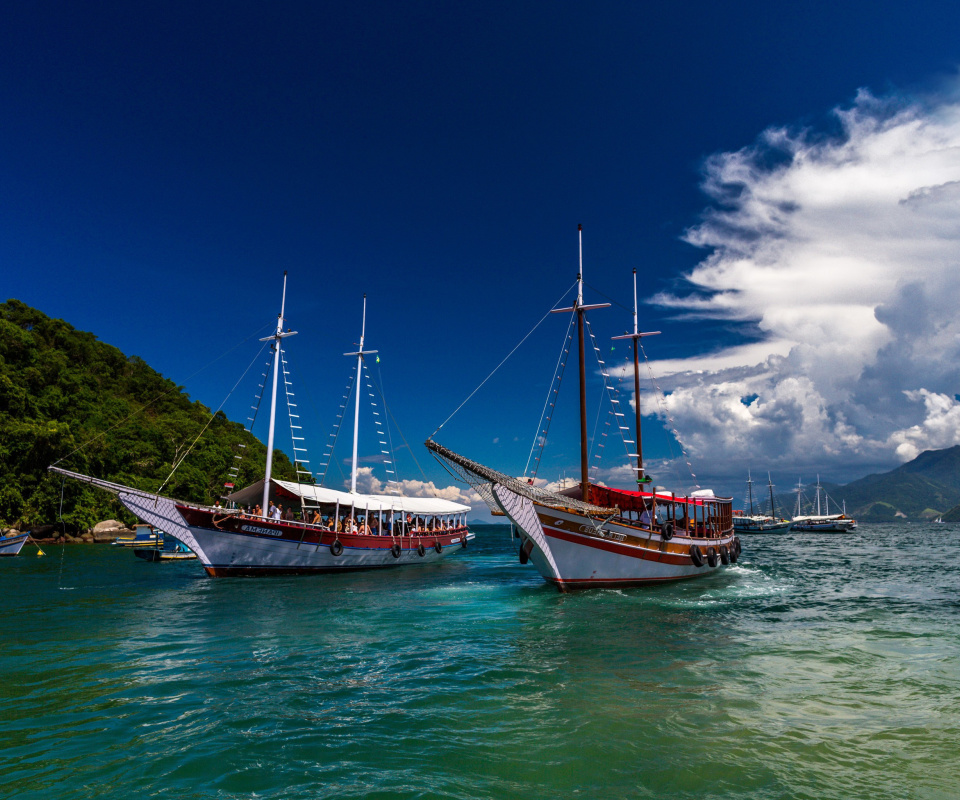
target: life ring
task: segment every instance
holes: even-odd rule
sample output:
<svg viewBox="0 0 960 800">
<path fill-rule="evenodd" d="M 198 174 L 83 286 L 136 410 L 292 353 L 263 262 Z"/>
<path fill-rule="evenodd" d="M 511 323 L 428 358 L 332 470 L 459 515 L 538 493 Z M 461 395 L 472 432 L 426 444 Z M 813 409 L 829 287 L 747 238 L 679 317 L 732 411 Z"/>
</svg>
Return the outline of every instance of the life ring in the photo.
<svg viewBox="0 0 960 800">
<path fill-rule="evenodd" d="M 673 538 L 674 530 L 674 526 L 671 521 L 667 521 L 662 524 L 660 529 L 662 541 L 668 541 Z"/>
<path fill-rule="evenodd" d="M 394 558 L 399 560 L 401 553 L 401 547 L 399 543 L 395 543 L 391 549 L 391 553 Z"/>
<path fill-rule="evenodd" d="M 438 539 L 435 543 L 434 548 L 437 553 L 442 553 L 443 547 L 440 541 Z"/>
<path fill-rule="evenodd" d="M 344 548 L 342 544 L 339 540 L 335 540 L 330 546 L 330 550 L 331 554 L 335 557 L 339 557 L 342 553 Z"/>
<path fill-rule="evenodd" d="M 425 554 L 425 548 L 421 541 L 418 545 L 417 550 L 418 556 L 423 557 Z"/>
<path fill-rule="evenodd" d="M 712 568 L 716 568 L 718 561 L 718 557 L 715 548 L 711 546 L 707 548 L 706 554 L 708 565 Z"/>
<path fill-rule="evenodd" d="M 529 555 L 524 547 L 521 545 L 519 552 L 519 560 L 522 566 L 523 565 L 527 564 L 529 559 Z"/>
<path fill-rule="evenodd" d="M 729 552 L 725 545 L 720 545 L 719 549 L 720 561 L 725 565 L 729 564 L 730 561 Z"/>
<path fill-rule="evenodd" d="M 694 565 L 699 568 L 703 566 L 704 562 L 703 555 L 699 547 L 696 544 L 690 545 L 689 554 Z"/>
</svg>

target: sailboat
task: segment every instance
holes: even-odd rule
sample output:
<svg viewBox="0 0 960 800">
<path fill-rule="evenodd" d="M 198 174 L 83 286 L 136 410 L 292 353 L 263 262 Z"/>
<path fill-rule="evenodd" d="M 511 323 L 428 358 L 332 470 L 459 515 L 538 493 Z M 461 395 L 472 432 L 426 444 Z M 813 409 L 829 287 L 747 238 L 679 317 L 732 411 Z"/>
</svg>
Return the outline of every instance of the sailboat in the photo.
<svg viewBox="0 0 960 800">
<path fill-rule="evenodd" d="M 739 539 L 733 531 L 732 499 L 717 497 L 708 489 L 683 496 L 664 489 L 651 487 L 652 480 L 646 475 L 642 458 L 639 392 L 639 338 L 655 334 L 639 332 L 637 322 L 636 269 L 634 273 L 633 332 L 613 338 L 633 340 L 636 411 L 635 446 L 637 485 L 645 490 L 615 489 L 591 483 L 588 477 L 584 342 L 584 313 L 610 304 L 586 305 L 583 296 L 582 226 L 578 228 L 580 239 L 580 272 L 577 278 L 577 298 L 572 308 L 558 310 L 576 316 L 579 351 L 581 480 L 575 489 L 555 493 L 479 464 L 429 439 L 425 444 L 458 477 L 475 487 L 495 513 L 506 515 L 520 535 L 520 563 L 532 562 L 544 579 L 562 592 L 578 589 L 639 586 L 702 576 L 738 559 L 741 549 Z"/>
<path fill-rule="evenodd" d="M 465 524 L 469 506 L 441 499 L 358 493 L 356 489 L 359 401 L 361 381 L 357 380 L 351 487 L 349 493 L 306 483 L 273 479 L 271 472 L 276 414 L 278 374 L 282 356 L 281 342 L 297 332 L 283 329 L 287 276 L 284 272 L 282 301 L 275 332 L 260 341 L 271 342 L 273 357 L 273 379 L 264 479 L 225 497 L 230 503 L 248 503 L 261 499 L 263 512 L 255 515 L 241 509 L 202 505 L 166 497 L 51 466 L 49 470 L 112 492 L 135 516 L 183 542 L 199 559 L 209 577 L 325 573 L 428 563 L 465 548 L 472 535 Z M 266 514 L 273 502 L 300 505 L 303 519 L 284 519 Z M 358 357 L 358 371 L 365 356 L 377 351 L 364 351 L 365 299 L 359 351 L 344 355 Z"/>
<path fill-rule="evenodd" d="M 768 485 L 771 514 L 755 513 L 753 494 L 753 482 L 748 470 L 747 489 L 747 505 L 749 513 L 735 512 L 733 519 L 734 529 L 739 533 L 774 533 L 789 530 L 791 521 L 777 517 L 772 480 L 768 472 Z"/>
<path fill-rule="evenodd" d="M 813 507 L 814 513 L 804 515 L 802 505 L 803 496 L 802 491 L 802 484 L 798 479 L 796 512 L 790 530 L 804 532 L 839 533 L 851 532 L 857 528 L 857 521 L 847 516 L 844 509 L 843 513 L 830 515 L 829 510 L 829 497 L 822 486 L 818 474 L 816 488 L 816 493 Z M 825 505 L 821 507 L 821 497 L 825 500 Z"/>
</svg>

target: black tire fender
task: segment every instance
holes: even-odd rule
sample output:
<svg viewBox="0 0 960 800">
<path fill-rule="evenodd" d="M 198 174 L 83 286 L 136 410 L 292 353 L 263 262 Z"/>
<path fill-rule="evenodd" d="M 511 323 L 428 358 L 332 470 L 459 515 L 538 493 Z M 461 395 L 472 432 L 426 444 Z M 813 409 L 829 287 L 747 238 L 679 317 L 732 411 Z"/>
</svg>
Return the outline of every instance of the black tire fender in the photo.
<svg viewBox="0 0 960 800">
<path fill-rule="evenodd" d="M 689 554 L 694 565 L 699 568 L 703 566 L 704 562 L 703 555 L 699 547 L 696 544 L 690 545 Z"/>
<path fill-rule="evenodd" d="M 741 542 L 739 537 L 734 537 L 734 543 L 737 555 L 739 556 L 742 552 Z"/>
<path fill-rule="evenodd" d="M 435 543 L 434 548 L 437 553 L 442 553 L 443 547 L 440 541 L 438 539 Z"/>
<path fill-rule="evenodd" d="M 330 550 L 331 554 L 335 557 L 339 557 L 342 553 L 344 548 L 342 543 L 337 538 L 330 546 Z"/>
<path fill-rule="evenodd" d="M 425 548 L 422 542 L 418 544 L 417 551 L 418 556 L 423 557 L 424 557 L 425 553 Z"/>
<path fill-rule="evenodd" d="M 399 559 L 401 555 L 401 547 L 399 543 L 395 543 L 391 549 L 391 554 L 395 559 Z"/>
<path fill-rule="evenodd" d="M 728 548 L 724 545 L 720 545 L 719 550 L 720 560 L 722 564 L 726 565 L 730 563 L 730 558 Z"/>
<path fill-rule="evenodd" d="M 718 558 L 717 553 L 715 548 L 711 546 L 707 548 L 706 552 L 706 556 L 708 564 L 711 568 L 715 568 L 718 563 Z"/>
<path fill-rule="evenodd" d="M 668 541 L 673 538 L 674 532 L 674 525 L 671 521 L 667 521 L 662 524 L 660 529 L 661 537 L 663 541 Z"/>
</svg>

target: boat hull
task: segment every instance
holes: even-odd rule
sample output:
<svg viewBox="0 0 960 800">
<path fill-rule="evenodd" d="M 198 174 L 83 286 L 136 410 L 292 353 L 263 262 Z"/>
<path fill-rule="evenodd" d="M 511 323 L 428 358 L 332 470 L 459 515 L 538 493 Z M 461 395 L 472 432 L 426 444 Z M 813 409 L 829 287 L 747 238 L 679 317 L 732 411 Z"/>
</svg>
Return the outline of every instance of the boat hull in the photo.
<svg viewBox="0 0 960 800">
<path fill-rule="evenodd" d="M 10 557 L 17 556 L 28 538 L 30 533 L 23 533 L 15 536 L 0 538 L 0 557 Z"/>
<path fill-rule="evenodd" d="M 791 530 L 792 524 L 790 521 L 783 521 L 761 522 L 757 523 L 744 520 L 734 517 L 733 523 L 735 532 L 745 534 L 760 534 L 783 533 Z"/>
<path fill-rule="evenodd" d="M 642 530 L 636 526 L 610 520 L 602 523 L 578 514 L 538 505 L 502 486 L 494 485 L 492 494 L 503 511 L 519 530 L 521 535 L 521 561 L 529 559 L 545 579 L 561 591 L 595 588 L 627 588 L 694 578 L 712 573 L 723 565 L 720 555 L 721 546 L 729 551 L 739 545 L 732 530 L 722 537 L 701 538 L 676 534 L 667 541 L 657 532 Z M 696 545 L 703 556 L 703 565 L 697 566 L 691 553 L 691 545 Z M 707 559 L 709 547 L 714 549 L 715 562 L 712 566 Z"/>
<path fill-rule="evenodd" d="M 466 547 L 472 536 L 465 527 L 399 537 L 336 533 L 314 525 L 237 516 L 219 517 L 206 510 L 177 505 L 177 509 L 184 518 L 196 546 L 191 545 L 209 576 L 217 577 L 335 573 L 432 563 Z M 399 554 L 395 555 L 394 546 L 399 546 Z"/>
<path fill-rule="evenodd" d="M 794 523 L 791 527 L 791 531 L 818 533 L 851 533 L 855 531 L 857 526 L 856 522 L 852 520 L 842 520 L 819 523 L 815 522 Z"/>
</svg>

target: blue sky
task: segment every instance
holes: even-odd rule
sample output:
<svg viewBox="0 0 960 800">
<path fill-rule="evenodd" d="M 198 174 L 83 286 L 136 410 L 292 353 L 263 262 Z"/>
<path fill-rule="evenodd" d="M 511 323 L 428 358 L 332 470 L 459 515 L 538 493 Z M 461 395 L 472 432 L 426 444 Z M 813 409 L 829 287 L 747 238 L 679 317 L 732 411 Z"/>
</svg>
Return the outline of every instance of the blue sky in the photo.
<svg viewBox="0 0 960 800">
<path fill-rule="evenodd" d="M 252 341 L 230 350 L 271 323 L 278 310 L 282 272 L 288 269 L 291 380 L 310 401 L 303 420 L 312 462 L 318 463 L 350 373 L 363 293 L 368 295 L 367 347 L 378 349 L 386 399 L 415 455 L 398 454 L 401 478 L 449 483 L 420 444 L 462 402 L 573 282 L 577 269 L 577 223 L 583 223 L 587 299 L 618 301 L 591 318 L 603 347 L 630 325 L 631 269 L 640 271 L 643 327 L 664 333 L 644 343 L 667 397 L 662 410 L 679 432 L 697 477 L 692 479 L 662 421 L 650 415 L 644 437 L 656 478 L 679 489 L 696 483 L 739 494 L 747 467 L 784 485 L 820 474 L 841 482 L 893 467 L 924 449 L 958 444 L 955 306 L 960 172 L 955 4 L 686 3 L 147 3 L 37 3 L 6 9 L 0 45 L 0 295 L 17 298 L 142 358 L 207 405 L 217 408 L 257 350 Z M 566 325 L 554 314 L 436 437 L 465 454 L 508 472 L 523 471 Z M 551 482 L 577 465 L 573 393 L 558 411 L 539 477 Z M 224 408 L 242 422 L 256 385 L 248 381 Z M 624 459 L 604 458 L 599 478 L 622 483 Z M 606 359 L 614 366 L 628 354 L 623 344 Z M 379 450 L 367 433 L 361 454 Z M 643 395 L 643 409 L 657 408 L 654 394 Z M 592 399 L 599 399 L 596 370 L 591 370 Z"/>
</svg>

